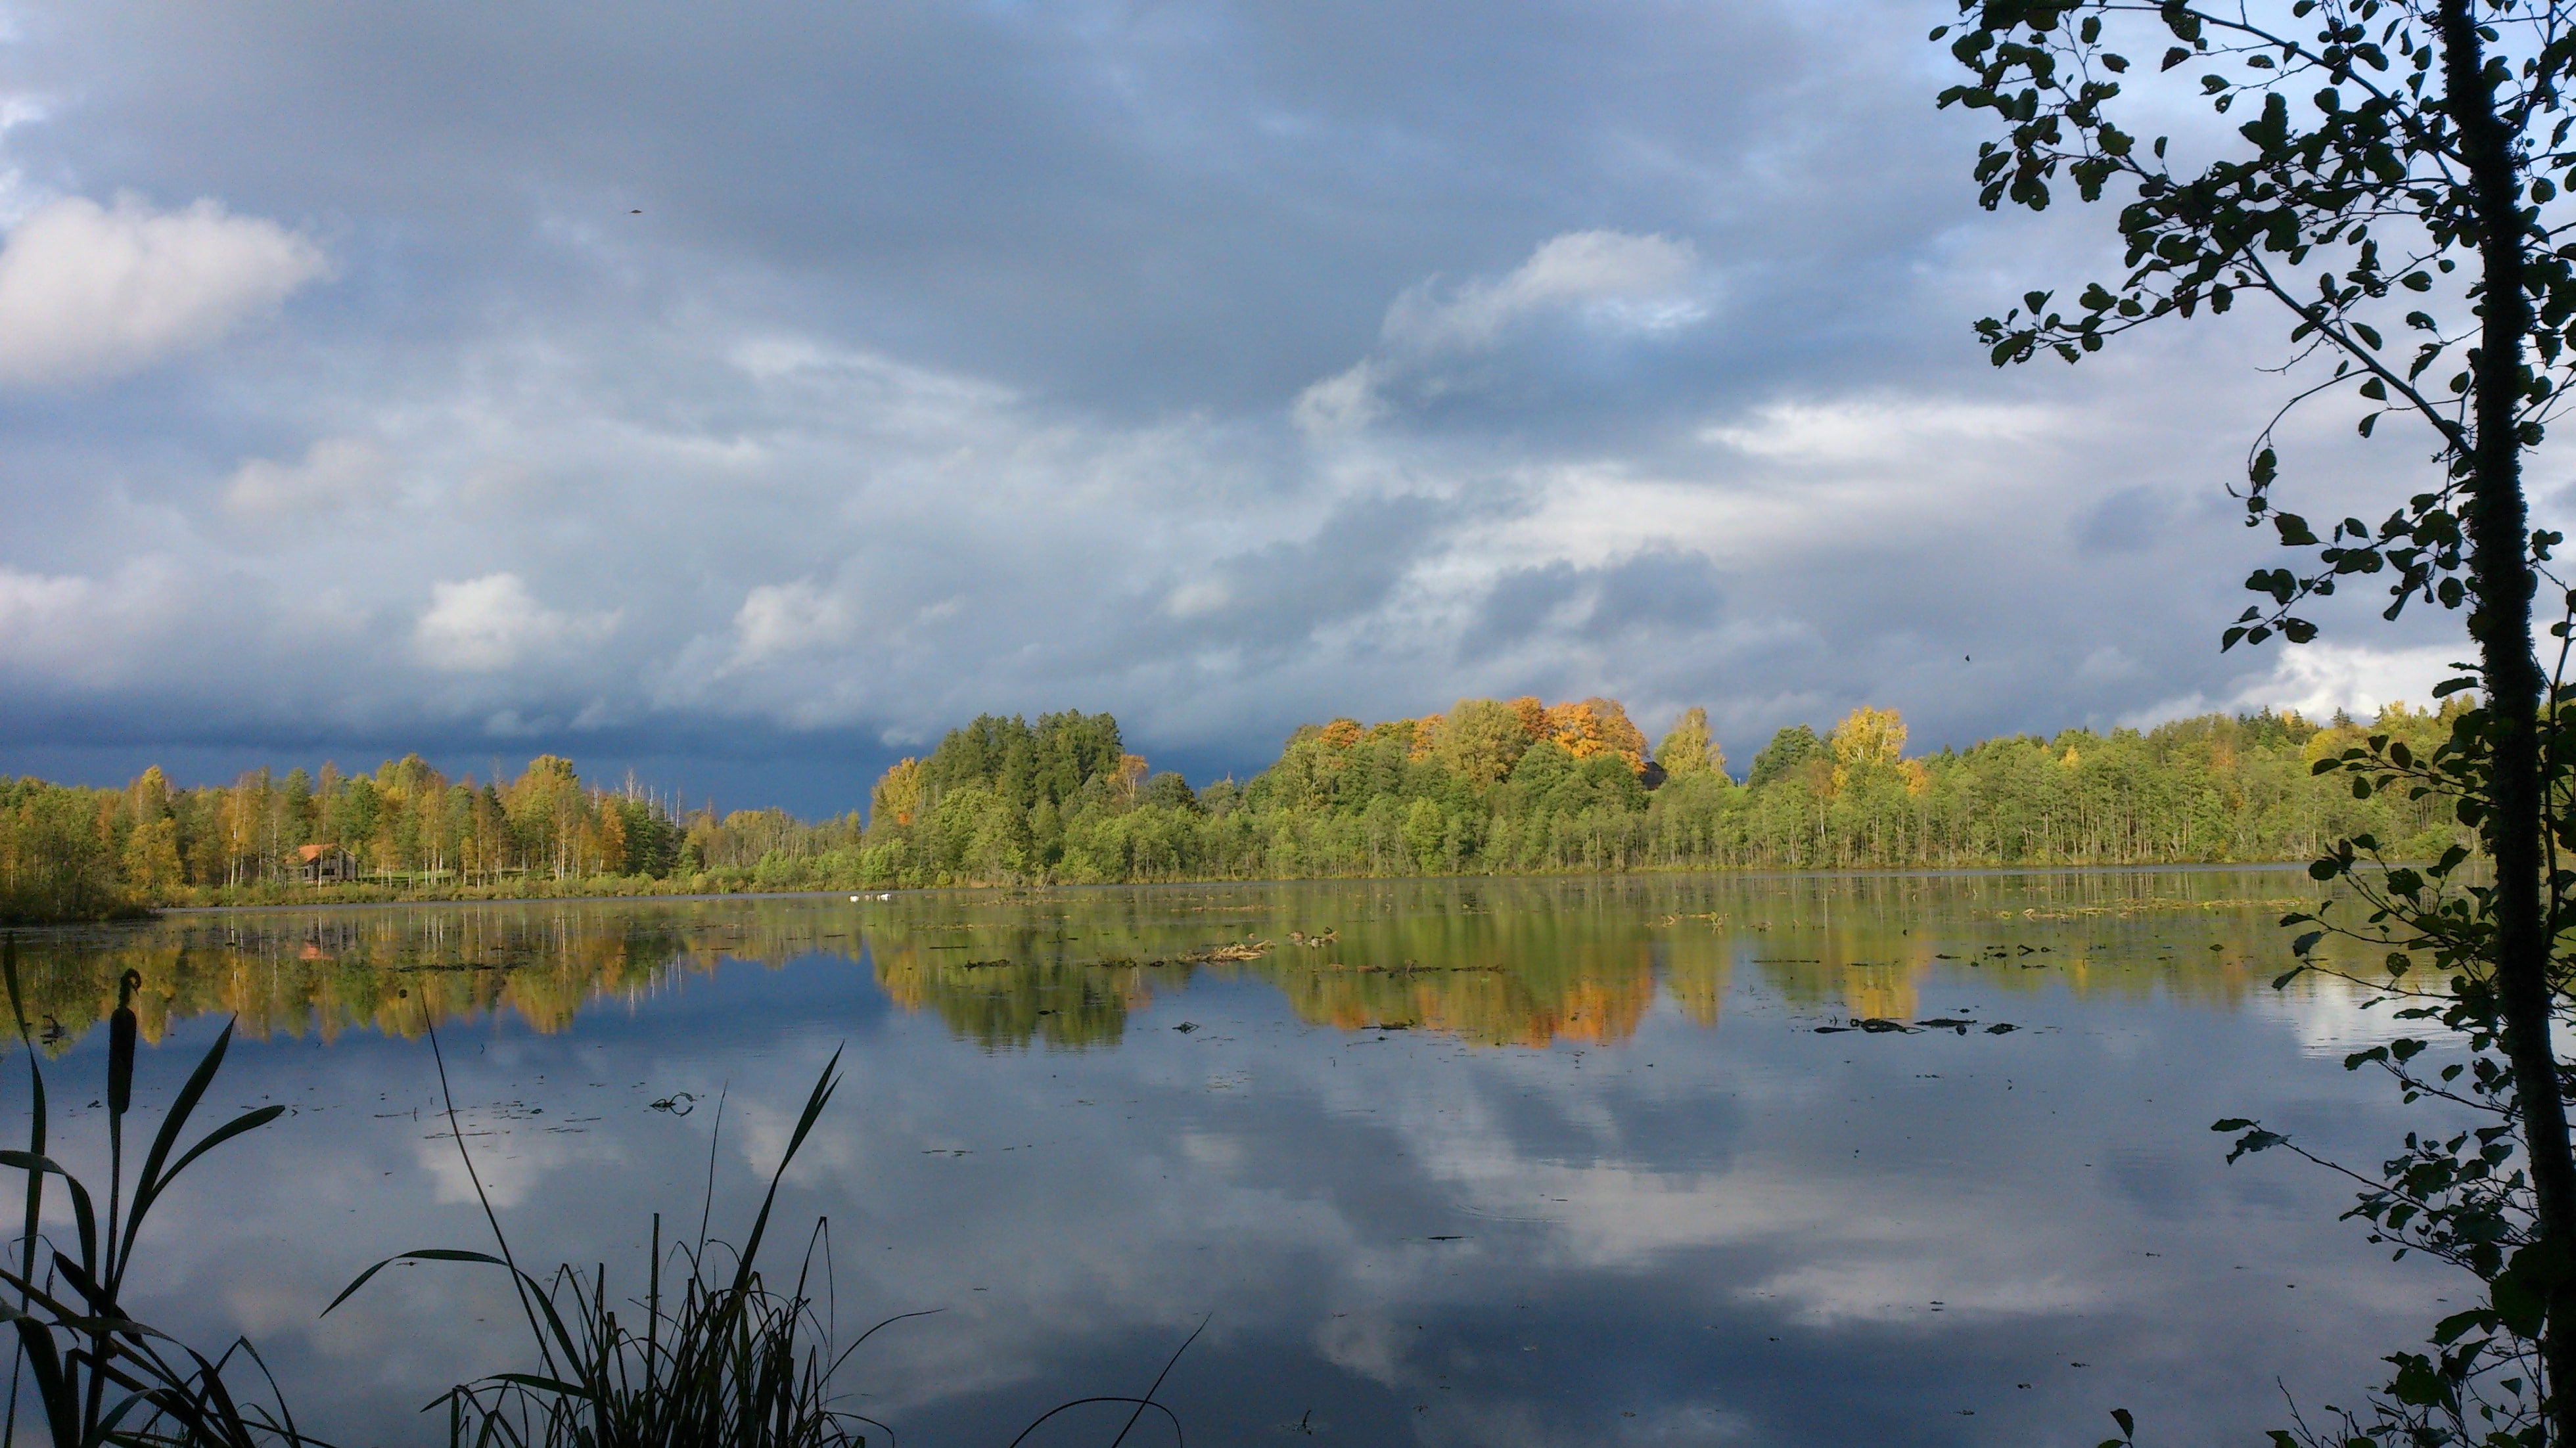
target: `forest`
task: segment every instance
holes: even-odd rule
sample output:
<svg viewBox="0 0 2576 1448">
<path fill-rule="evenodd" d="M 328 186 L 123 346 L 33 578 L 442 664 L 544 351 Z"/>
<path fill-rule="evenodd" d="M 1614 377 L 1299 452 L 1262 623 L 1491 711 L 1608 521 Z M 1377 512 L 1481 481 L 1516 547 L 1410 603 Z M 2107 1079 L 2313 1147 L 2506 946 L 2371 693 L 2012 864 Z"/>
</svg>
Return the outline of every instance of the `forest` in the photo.
<svg viewBox="0 0 2576 1448">
<path fill-rule="evenodd" d="M 2181 719 L 2149 729 L 2011 736 L 1910 756 L 1900 714 L 1864 706 L 1821 735 L 1804 724 L 1779 731 L 1739 776 L 1692 708 L 1652 747 L 1616 700 L 1466 699 L 1442 714 L 1367 724 L 1347 717 L 1297 729 L 1267 769 L 1198 786 L 1127 751 L 1111 715 L 982 716 L 883 773 L 866 810 L 809 823 L 780 810 L 694 811 L 639 785 L 586 782 L 566 758 L 539 755 L 514 778 L 448 778 L 415 754 L 366 773 L 255 770 L 226 785 L 180 788 L 154 767 L 119 790 L 0 780 L 0 921 L 101 919 L 156 907 L 316 900 L 469 899 L 985 885 L 1708 869 L 1823 869 L 2255 862 L 2305 859 L 2331 839 L 2367 831 L 2410 858 L 2473 842 L 2441 801 L 2354 795 L 2310 766 L 2377 733 L 2429 753 L 2467 703 L 2456 697 L 2434 712 L 2393 703 L 2369 721 L 2271 711 Z"/>
</svg>

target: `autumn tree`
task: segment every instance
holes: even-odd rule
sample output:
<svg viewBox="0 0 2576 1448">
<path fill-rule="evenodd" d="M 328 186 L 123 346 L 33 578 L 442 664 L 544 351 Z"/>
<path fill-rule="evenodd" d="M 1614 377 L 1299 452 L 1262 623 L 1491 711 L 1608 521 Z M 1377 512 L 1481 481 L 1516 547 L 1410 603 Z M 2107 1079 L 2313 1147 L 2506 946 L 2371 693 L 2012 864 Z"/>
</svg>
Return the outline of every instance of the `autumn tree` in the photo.
<svg viewBox="0 0 2576 1448">
<path fill-rule="evenodd" d="M 1654 759 L 1671 779 L 1724 772 L 1723 755 L 1711 737 L 1705 707 L 1694 706 L 1685 710 L 1654 750 Z"/>
<path fill-rule="evenodd" d="M 1855 777 L 1892 768 L 1900 762 L 1907 737 L 1907 729 L 1897 710 L 1862 706 L 1855 709 L 1840 722 L 1825 743 L 1834 762 L 1831 779 L 1837 792 L 1849 785 Z"/>
<path fill-rule="evenodd" d="M 888 822 L 901 826 L 912 825 L 923 804 L 923 769 L 920 759 L 906 757 L 887 769 L 877 782 L 871 794 L 870 822 Z"/>
<path fill-rule="evenodd" d="M 1616 700 L 1594 697 L 1578 702 L 1559 704 L 1546 710 L 1547 735 L 1580 761 L 1606 753 L 1619 755 L 1634 770 L 1643 770 L 1647 742 Z"/>
</svg>

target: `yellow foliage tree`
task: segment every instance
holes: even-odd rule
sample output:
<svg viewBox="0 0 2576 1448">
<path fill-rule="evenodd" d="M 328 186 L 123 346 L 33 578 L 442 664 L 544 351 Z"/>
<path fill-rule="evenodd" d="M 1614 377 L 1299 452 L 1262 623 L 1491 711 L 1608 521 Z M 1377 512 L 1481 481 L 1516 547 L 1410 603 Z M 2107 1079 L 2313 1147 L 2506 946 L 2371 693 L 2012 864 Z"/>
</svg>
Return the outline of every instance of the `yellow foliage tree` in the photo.
<svg viewBox="0 0 2576 1448">
<path fill-rule="evenodd" d="M 128 884 L 149 899 L 160 899 L 183 884 L 182 868 L 178 850 L 176 821 L 166 813 L 134 826 L 124 846 L 123 873 Z"/>
<path fill-rule="evenodd" d="M 917 818 L 923 802 L 922 765 L 918 758 L 906 757 L 884 771 L 871 794 L 870 824 L 888 822 L 909 827 Z"/>
<path fill-rule="evenodd" d="M 1836 726 L 1827 743 L 1834 762 L 1833 787 L 1839 793 L 1856 774 L 1899 764 L 1908 733 L 1898 710 L 1863 706 L 1856 709 Z"/>
<path fill-rule="evenodd" d="M 1705 708 L 1694 706 L 1684 712 L 1654 751 L 1654 758 L 1670 777 L 1678 778 L 1690 775 L 1723 772 L 1724 757 L 1711 737 Z"/>
</svg>

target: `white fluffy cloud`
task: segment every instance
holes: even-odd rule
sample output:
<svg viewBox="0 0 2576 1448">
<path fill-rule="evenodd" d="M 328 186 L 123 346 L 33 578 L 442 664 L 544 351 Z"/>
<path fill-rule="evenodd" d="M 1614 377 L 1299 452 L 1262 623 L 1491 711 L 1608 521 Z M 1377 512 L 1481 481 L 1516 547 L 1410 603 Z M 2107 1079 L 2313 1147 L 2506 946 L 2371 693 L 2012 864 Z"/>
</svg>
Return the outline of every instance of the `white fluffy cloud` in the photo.
<svg viewBox="0 0 2576 1448">
<path fill-rule="evenodd" d="M 2474 659 L 2475 648 L 2464 638 L 2455 643 L 2408 647 L 2317 641 L 2295 647 L 2276 642 L 2260 650 L 2245 649 L 2249 664 L 2269 666 L 2220 698 L 2197 692 L 2159 702 L 2121 718 L 2124 724 L 2140 727 L 2215 709 L 2288 708 L 2317 719 L 2341 709 L 2366 720 L 2392 701 L 2427 708 L 2434 703 L 2432 688 L 2464 672 L 2454 665 Z"/>
<path fill-rule="evenodd" d="M 312 240 L 265 219 L 230 215 L 218 202 L 204 199 L 178 211 L 157 211 L 139 198 L 121 194 L 109 208 L 75 195 L 38 209 L 11 230 L 0 254 L 0 385 L 47 386 L 101 379 L 136 371 L 170 355 L 209 345 L 328 271 L 326 256 Z"/>
<path fill-rule="evenodd" d="M 757 586 L 750 590 L 735 619 L 737 637 L 736 662 L 745 664 L 765 661 L 784 655 L 847 642 L 854 622 L 847 601 L 818 587 L 810 580 L 797 580 L 789 583 Z"/>
<path fill-rule="evenodd" d="M 432 605 L 419 618 L 413 634 L 421 659 L 433 668 L 454 672 L 491 672 L 605 638 L 616 629 L 620 617 L 616 610 L 575 615 L 542 606 L 519 576 L 504 571 L 468 580 L 432 584 Z"/>
</svg>

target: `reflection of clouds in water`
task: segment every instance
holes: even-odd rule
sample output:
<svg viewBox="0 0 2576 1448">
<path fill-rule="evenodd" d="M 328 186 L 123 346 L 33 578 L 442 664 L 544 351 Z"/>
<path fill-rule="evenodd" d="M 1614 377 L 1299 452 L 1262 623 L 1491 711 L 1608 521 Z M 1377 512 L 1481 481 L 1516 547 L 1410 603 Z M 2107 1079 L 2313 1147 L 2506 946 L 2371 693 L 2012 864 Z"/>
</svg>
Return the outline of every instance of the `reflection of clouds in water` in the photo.
<svg viewBox="0 0 2576 1448">
<path fill-rule="evenodd" d="M 480 1178 L 482 1189 L 496 1209 L 522 1205 L 548 1163 L 507 1157 L 499 1140 L 475 1136 L 469 1128 L 468 1146 L 480 1148 L 471 1174 L 460 1157 L 455 1142 L 443 1133 L 412 1145 L 415 1167 L 432 1183 L 435 1201 L 445 1204 L 471 1204 L 477 1202 L 475 1179 Z"/>
<path fill-rule="evenodd" d="M 1881 1317 L 1940 1299 L 1953 1310 L 2056 1314 L 2101 1301 L 2100 1290 L 2072 1286 L 2069 1265 L 2100 1257 L 2095 1212 L 2068 1215 L 2063 1200 L 2013 1200 L 1930 1184 L 1895 1207 L 1888 1193 L 1821 1176 L 1791 1148 L 1768 1153 L 1721 1171 L 1675 1171 L 1612 1156 L 1582 1164 L 1533 1156 L 1514 1138 L 1496 1113 L 1436 1112 L 1403 1116 L 1396 1125 L 1427 1172 L 1453 1190 L 1458 1207 L 1486 1220 L 1545 1221 L 1531 1252 L 1550 1267 L 1638 1272 L 1703 1249 L 1747 1245 L 1811 1260 L 1737 1291 L 1780 1301 L 1802 1322 L 1825 1326 L 1850 1317 Z M 1571 1093 L 1592 1095 L 1594 1112 L 1568 1111 L 1570 1119 L 1613 1113 L 1624 1079 L 1604 1075 Z M 1426 1280 L 1407 1289 L 1438 1290 Z"/>
<path fill-rule="evenodd" d="M 2031 1258 L 2054 1264 L 2064 1261 L 2044 1246 L 2024 1245 L 2000 1263 L 1973 1264 L 1954 1260 L 1926 1260 L 1916 1254 L 1932 1243 L 1929 1236 L 1919 1240 L 1876 1244 L 1889 1249 L 1866 1262 L 1810 1263 L 1740 1290 L 1743 1296 L 1777 1301 L 1790 1308 L 1793 1320 L 1809 1326 L 1830 1328 L 1854 1321 L 1926 1325 L 1926 1306 L 1939 1301 L 1948 1315 L 2050 1316 L 2072 1314 L 2103 1305 L 2105 1295 L 2096 1279 L 2078 1277 L 2064 1269 L 2031 1271 Z M 2001 1277 L 1989 1280 L 1977 1275 L 1978 1266 L 2007 1269 Z"/>
<path fill-rule="evenodd" d="M 1704 1402 L 1640 1405 L 1634 1418 L 1621 1418 L 1607 1435 L 1593 1425 L 1575 1426 L 1552 1421 L 1526 1403 L 1469 1401 L 1420 1426 L 1419 1440 L 1430 1445 L 1474 1445 L 1478 1448 L 1563 1448 L 1607 1442 L 1621 1444 L 1685 1444 L 1695 1448 L 1723 1448 L 1727 1445 L 1760 1440 L 1758 1425 L 1742 1413 Z"/>
<path fill-rule="evenodd" d="M 476 1205 L 476 1177 L 494 1209 L 521 1207 L 536 1197 L 544 1177 L 570 1170 L 610 1178 L 631 1164 L 630 1154 L 616 1137 L 595 1129 L 599 1122 L 576 1119 L 559 1106 L 531 1113 L 524 1108 L 458 1108 L 457 1123 L 474 1164 L 470 1175 L 443 1112 L 422 1114 L 420 1137 L 409 1146 L 413 1165 L 432 1184 L 435 1201 L 443 1204 Z M 577 1112 L 583 1098 L 571 1097 L 572 1111 Z"/>
<path fill-rule="evenodd" d="M 1241 1166 L 1246 1158 L 1246 1147 L 1239 1139 L 1200 1131 L 1189 1131 L 1180 1136 L 1177 1144 L 1181 1154 L 1197 1165 L 1213 1170 L 1230 1171 Z"/>
<path fill-rule="evenodd" d="M 1335 1314 L 1318 1324 L 1312 1338 L 1315 1350 L 1322 1359 L 1367 1380 L 1390 1388 L 1404 1379 L 1405 1358 L 1413 1346 L 1414 1329 L 1411 1323 L 1400 1327 L 1382 1313 L 1352 1312 Z"/>
<path fill-rule="evenodd" d="M 2370 1007 L 2379 994 L 2338 980 L 2303 981 L 2280 995 L 2272 1013 L 2285 1021 L 2304 1050 L 2317 1056 L 2337 1056 L 2408 1036 L 2438 1041 L 2445 1035 L 2438 1021 L 2404 1021 L 2396 1016 L 2405 1003 L 2392 1002 Z"/>
<path fill-rule="evenodd" d="M 2300 1056 L 2280 998 L 2107 993 L 2087 1001 L 2033 972 L 1947 983 L 1925 1006 L 2021 1019 L 2042 990 L 2064 1033 L 1815 1037 L 1811 1009 L 1771 979 L 1744 977 L 1716 1031 L 1661 998 L 1619 1047 L 1479 1050 L 1421 1031 L 1357 1037 L 1301 1023 L 1296 1003 L 1256 972 L 1205 976 L 1134 1018 L 1115 1049 L 980 1051 L 941 1015 L 877 1016 L 871 971 L 819 957 L 777 971 L 738 965 L 631 1012 L 586 1012 L 568 1036 L 533 1038 L 509 1021 L 447 1038 L 460 1103 L 523 1101 L 546 1114 L 473 1141 L 524 1260 L 608 1261 L 616 1289 L 635 1290 L 651 1211 L 672 1237 L 694 1234 L 717 1092 L 731 1088 L 716 1171 L 716 1234 L 742 1231 L 822 1063 L 847 1038 L 846 1081 L 784 1184 L 765 1264 L 790 1271 L 818 1214 L 831 1217 L 840 1321 L 846 1332 L 902 1309 L 944 1309 L 874 1338 L 853 1366 L 863 1407 L 915 1436 L 973 1441 L 1028 1400 L 1138 1387 L 1208 1311 L 1216 1318 L 1175 1382 L 1210 1373 L 1265 1432 L 1313 1402 L 1346 1440 L 1461 1443 L 1786 1442 L 1817 1422 L 1813 1373 L 1831 1370 L 1839 1401 L 1914 1413 L 1934 1391 L 2082 1332 L 2088 1360 L 2189 1384 L 2216 1424 L 2269 1408 L 2271 1369 L 2312 1377 L 2340 1352 L 2366 1365 L 2387 1323 L 2413 1324 L 2426 1278 L 2383 1271 L 2331 1218 L 2341 1199 L 2269 1160 L 2222 1168 L 2210 1118 L 2329 1093 L 2358 1130 L 2381 1131 L 2386 1103 Z M 425 1047 L 354 1037 L 326 1051 L 295 1042 L 239 1048 L 226 1079 L 248 1097 L 311 1087 L 355 1110 L 309 1113 L 255 1141 L 169 1236 L 168 1283 L 193 1284 L 199 1316 L 250 1326 L 340 1439 L 363 1440 L 456 1377 L 512 1365 L 519 1337 L 498 1272 L 467 1268 L 394 1271 L 325 1323 L 308 1316 L 374 1257 L 410 1246 L 486 1246 L 479 1210 L 439 1127 Z M 2297 1269 L 2295 1302 L 2248 1298 L 2227 1272 L 2239 1252 Z M 1692 1366 L 1721 1329 L 1811 1352 L 1793 1377 L 1775 1356 Z M 704 1098 L 685 1120 L 645 1106 L 683 1088 Z M 606 1117 L 587 1135 L 545 1133 L 572 1112 Z M 263 1267 L 257 1291 L 225 1298 L 245 1261 Z M 2028 1420 L 1996 1441 L 2046 1436 Z"/>
</svg>

